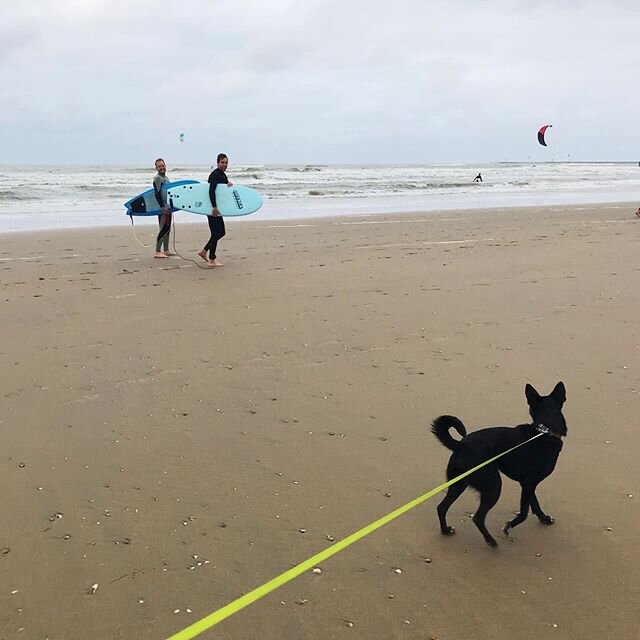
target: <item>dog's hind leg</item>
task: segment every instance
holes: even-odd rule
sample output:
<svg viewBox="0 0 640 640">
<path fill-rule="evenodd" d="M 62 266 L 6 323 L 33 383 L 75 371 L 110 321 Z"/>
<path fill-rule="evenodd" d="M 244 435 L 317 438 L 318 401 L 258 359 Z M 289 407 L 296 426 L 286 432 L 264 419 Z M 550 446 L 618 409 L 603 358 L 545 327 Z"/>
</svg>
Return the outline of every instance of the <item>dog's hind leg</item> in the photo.
<svg viewBox="0 0 640 640">
<path fill-rule="evenodd" d="M 531 509 L 534 514 L 539 520 L 542 524 L 549 525 L 553 524 L 554 520 L 553 516 L 544 513 L 534 492 L 531 498 Z"/>
<path fill-rule="evenodd" d="M 447 525 L 446 518 L 447 511 L 453 503 L 457 500 L 467 487 L 468 483 L 465 481 L 460 481 L 448 487 L 447 493 L 437 508 L 441 531 L 445 535 L 452 535 L 455 533 L 455 529 Z"/>
<path fill-rule="evenodd" d="M 497 542 L 486 528 L 485 519 L 488 512 L 498 501 L 501 491 L 502 482 L 499 473 L 496 468 L 494 477 L 488 482 L 483 482 L 481 487 L 476 487 L 480 492 L 480 504 L 473 517 L 473 522 L 482 534 L 487 544 L 493 547 L 497 547 Z"/>
</svg>

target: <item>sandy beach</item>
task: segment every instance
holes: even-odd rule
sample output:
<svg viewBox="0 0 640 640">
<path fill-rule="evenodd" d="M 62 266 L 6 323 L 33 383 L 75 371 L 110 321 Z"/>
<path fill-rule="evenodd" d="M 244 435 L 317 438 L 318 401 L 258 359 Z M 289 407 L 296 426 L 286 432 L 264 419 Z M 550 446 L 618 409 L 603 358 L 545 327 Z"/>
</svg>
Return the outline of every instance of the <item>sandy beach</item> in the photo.
<svg viewBox="0 0 640 640">
<path fill-rule="evenodd" d="M 505 480 L 501 499 L 486 520 L 500 547 L 489 549 L 470 519 L 478 500 L 470 490 L 449 511 L 458 535 L 448 539 L 439 534 L 434 498 L 305 574 L 201 635 L 205 640 L 383 638 L 455 640 L 637 638 L 640 622 L 640 558 L 637 540 L 640 527 L 640 306 L 639 221 L 628 204 L 372 216 L 280 223 L 230 221 L 218 252 L 226 267 L 213 270 L 179 258 L 159 260 L 135 242 L 130 227 L 1 235 L 0 244 L 2 309 L 0 434 L 3 487 L 0 535 L 0 639 L 164 639 L 351 533 L 443 482 L 448 453 L 427 430 L 433 417 L 447 413 L 459 416 L 470 429 L 529 421 L 523 386 L 529 382 L 546 395 L 560 379 L 566 384 L 568 434 L 556 471 L 537 491 L 543 508 L 557 518 L 554 527 L 543 527 L 532 516 L 506 539 L 499 531 L 518 506 L 518 486 Z M 192 258 L 209 235 L 204 224 L 178 226 L 176 245 L 181 254 Z M 146 228 L 141 238 L 152 243 L 152 229 Z"/>
</svg>

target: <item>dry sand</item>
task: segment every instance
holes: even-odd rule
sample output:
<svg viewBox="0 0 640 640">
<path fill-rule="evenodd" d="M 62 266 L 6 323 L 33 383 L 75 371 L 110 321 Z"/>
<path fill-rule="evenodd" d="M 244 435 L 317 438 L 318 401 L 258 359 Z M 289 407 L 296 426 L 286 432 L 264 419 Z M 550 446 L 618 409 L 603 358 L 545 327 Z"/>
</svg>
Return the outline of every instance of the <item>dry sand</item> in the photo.
<svg viewBox="0 0 640 640">
<path fill-rule="evenodd" d="M 554 527 L 542 527 L 534 517 L 514 530 L 512 541 L 498 534 L 519 503 L 517 486 L 509 480 L 487 522 L 501 546 L 490 550 L 469 518 L 477 497 L 468 491 L 449 512 L 458 535 L 442 538 L 435 519 L 438 496 L 322 564 L 322 574 L 305 574 L 199 637 L 222 639 L 436 638 L 440 640 L 636 638 L 640 627 L 639 482 L 640 350 L 639 223 L 628 204 L 334 219 L 305 223 L 230 222 L 218 254 L 227 266 L 209 271 L 179 259 L 153 260 L 153 250 L 137 246 L 128 228 L 0 236 L 2 323 L 1 410 L 0 638 L 162 640 L 329 545 L 327 535 L 340 539 L 442 482 L 448 453 L 427 431 L 431 419 L 445 412 L 457 415 L 471 428 L 527 422 L 525 382 L 547 394 L 559 379 L 566 383 L 569 433 L 555 473 L 538 491 L 543 507 L 558 519 Z M 192 256 L 207 236 L 206 225 L 178 228 L 178 251 Z"/>
</svg>

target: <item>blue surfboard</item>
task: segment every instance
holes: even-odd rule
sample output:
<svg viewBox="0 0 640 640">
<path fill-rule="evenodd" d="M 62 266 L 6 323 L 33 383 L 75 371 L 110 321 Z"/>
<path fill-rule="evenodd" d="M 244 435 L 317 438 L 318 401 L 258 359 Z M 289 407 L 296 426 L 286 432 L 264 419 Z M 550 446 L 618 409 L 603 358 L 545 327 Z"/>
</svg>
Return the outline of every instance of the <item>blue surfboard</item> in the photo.
<svg viewBox="0 0 640 640">
<path fill-rule="evenodd" d="M 248 187 L 220 184 L 216 188 L 216 204 L 222 216 L 245 216 L 255 212 L 263 205 L 263 199 L 260 193 Z M 172 207 L 186 211 L 203 215 L 210 215 L 212 210 L 209 194 L 209 183 L 198 183 L 179 186 L 170 185 L 167 192 L 168 200 Z"/>
<path fill-rule="evenodd" d="M 136 215 L 145 216 L 160 215 L 162 211 L 155 196 L 155 190 L 152 188 L 123 203 L 126 209 L 126 215 Z M 194 180 L 180 180 L 163 185 L 162 189 L 166 191 L 168 188 L 181 185 L 194 184 L 198 182 Z M 178 210 L 173 207 L 172 211 Z"/>
</svg>

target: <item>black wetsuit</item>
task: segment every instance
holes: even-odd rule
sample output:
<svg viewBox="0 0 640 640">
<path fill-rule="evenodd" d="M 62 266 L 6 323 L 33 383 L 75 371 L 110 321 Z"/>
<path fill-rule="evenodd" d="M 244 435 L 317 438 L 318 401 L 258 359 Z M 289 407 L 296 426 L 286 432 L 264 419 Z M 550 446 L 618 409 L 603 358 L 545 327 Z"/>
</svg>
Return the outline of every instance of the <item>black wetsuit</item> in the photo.
<svg viewBox="0 0 640 640">
<path fill-rule="evenodd" d="M 207 219 L 209 226 L 211 236 L 204 248 L 204 251 L 209 251 L 209 260 L 216 260 L 216 253 L 217 243 L 225 234 L 225 226 L 223 216 L 213 216 L 209 215 Z M 228 184 L 228 179 L 225 173 L 221 169 L 217 168 L 209 176 L 208 181 L 210 185 L 209 192 L 212 208 L 216 207 L 216 200 L 215 191 L 218 184 Z"/>
</svg>

